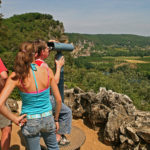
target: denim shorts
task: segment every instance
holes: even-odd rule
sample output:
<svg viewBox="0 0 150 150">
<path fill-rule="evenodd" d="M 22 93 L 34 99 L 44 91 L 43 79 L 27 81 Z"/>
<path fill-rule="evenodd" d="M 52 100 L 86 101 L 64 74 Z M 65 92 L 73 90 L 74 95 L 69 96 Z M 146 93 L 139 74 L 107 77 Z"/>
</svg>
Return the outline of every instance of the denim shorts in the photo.
<svg viewBox="0 0 150 150">
<path fill-rule="evenodd" d="M 27 122 L 22 128 L 22 134 L 25 136 L 30 137 L 38 135 L 40 136 L 41 132 L 55 132 L 55 126 L 54 119 L 52 115 L 46 117 L 35 119 L 28 119 Z"/>
<path fill-rule="evenodd" d="M 55 130 L 55 126 L 54 119 L 52 115 L 50 115 L 50 116 L 38 118 L 39 119 L 27 119 L 27 123 L 23 126 L 21 130 L 22 130 L 22 135 L 23 133 L 26 142 L 26 146 L 27 150 L 41 150 L 40 141 L 40 137 L 43 137 L 44 140 L 48 150 L 59 150 L 58 144 L 56 138 Z"/>
<path fill-rule="evenodd" d="M 70 108 L 63 103 L 62 104 L 61 110 L 59 114 L 59 120 L 58 118 L 59 123 L 59 127 L 58 134 L 70 134 L 71 130 L 72 122 L 72 112 Z M 53 95 L 50 95 L 50 99 L 52 104 L 53 112 L 54 115 L 55 113 L 56 103 L 55 99 Z"/>
<path fill-rule="evenodd" d="M 0 129 L 3 128 L 4 128 L 12 124 L 11 122 L 12 121 L 8 119 L 1 114 L 0 115 Z M 6 106 L 10 111 L 10 108 L 8 104 L 7 103 L 6 101 Z"/>
</svg>

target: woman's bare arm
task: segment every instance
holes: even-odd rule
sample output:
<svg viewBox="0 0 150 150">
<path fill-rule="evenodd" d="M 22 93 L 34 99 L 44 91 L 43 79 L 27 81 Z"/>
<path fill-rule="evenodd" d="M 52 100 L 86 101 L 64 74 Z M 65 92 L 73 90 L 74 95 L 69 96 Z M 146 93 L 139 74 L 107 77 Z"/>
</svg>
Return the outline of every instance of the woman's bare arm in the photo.
<svg viewBox="0 0 150 150">
<path fill-rule="evenodd" d="M 56 130 L 56 134 L 59 129 L 59 122 L 58 121 L 59 115 L 61 108 L 62 102 L 58 87 L 54 78 L 54 75 L 51 69 L 49 69 L 50 71 L 51 77 L 50 81 L 50 85 L 52 89 L 53 93 L 54 96 L 56 101 L 55 114 L 54 118 L 55 120 Z"/>
<path fill-rule="evenodd" d="M 19 84 L 18 80 L 12 80 L 12 76 L 13 78 L 15 74 L 14 71 L 9 77 L 7 80 L 5 85 L 1 93 L 0 94 L 0 113 L 6 117 L 11 120 L 16 124 L 19 125 L 20 122 L 21 124 L 21 121 L 24 117 L 26 115 L 23 115 L 19 117 L 18 117 L 12 113 L 12 112 L 8 110 L 5 104 L 7 99 L 10 95 L 16 86 L 18 86 L 18 82 Z"/>
</svg>

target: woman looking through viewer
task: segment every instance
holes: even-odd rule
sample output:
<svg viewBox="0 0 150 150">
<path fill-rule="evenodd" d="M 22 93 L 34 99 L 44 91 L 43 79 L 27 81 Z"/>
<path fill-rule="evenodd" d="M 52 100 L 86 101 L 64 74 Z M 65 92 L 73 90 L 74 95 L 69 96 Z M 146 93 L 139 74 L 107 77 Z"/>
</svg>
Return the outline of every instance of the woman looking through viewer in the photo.
<svg viewBox="0 0 150 150">
<path fill-rule="evenodd" d="M 59 126 L 58 122 L 54 124 L 54 119 L 52 113 L 52 106 L 49 100 L 50 90 L 50 85 L 54 93 L 54 97 L 55 95 L 57 105 L 56 107 L 55 120 L 58 120 L 59 114 L 61 107 L 61 97 L 57 86 L 54 77 L 52 70 L 49 68 L 44 68 L 40 67 L 35 64 L 35 55 L 34 44 L 29 42 L 30 43 L 24 43 L 22 44 L 18 53 L 16 57 L 14 71 L 9 77 L 7 81 L 5 86 L 0 95 L 0 112 L 6 117 L 11 120 L 16 124 L 21 126 L 21 131 L 25 138 L 28 150 L 41 150 L 40 143 L 40 135 L 44 138 L 45 143 L 47 146 L 48 150 L 58 150 L 58 144 L 57 144 L 55 131 L 59 130 Z M 11 93 L 15 87 L 18 87 L 22 100 L 22 105 L 21 116 L 16 116 L 7 109 L 5 105 L 6 100 Z"/>
<path fill-rule="evenodd" d="M 60 112 L 59 117 L 57 121 L 59 122 L 59 129 L 57 133 L 56 131 L 56 138 L 59 146 L 65 146 L 69 144 L 70 142 L 65 135 L 66 134 L 70 134 L 71 130 L 72 122 L 72 112 L 70 108 L 66 105 L 63 102 L 62 105 Z M 45 61 L 46 57 L 47 59 L 50 53 L 50 49 L 48 47 L 46 42 L 41 40 L 37 40 L 34 42 L 35 46 L 35 56 L 36 60 L 35 62 L 38 66 L 48 68 L 48 64 Z M 64 57 L 63 55 L 59 60 L 55 60 L 56 67 L 56 71 L 54 77 L 55 80 L 58 85 L 60 78 L 60 74 L 62 66 L 64 66 L 65 62 Z M 56 105 L 55 98 L 54 98 L 52 90 L 50 92 L 50 100 L 52 104 L 53 110 L 53 114 L 55 114 L 55 109 Z M 52 41 L 51 39 L 51 42 L 55 42 L 57 41 Z"/>
</svg>

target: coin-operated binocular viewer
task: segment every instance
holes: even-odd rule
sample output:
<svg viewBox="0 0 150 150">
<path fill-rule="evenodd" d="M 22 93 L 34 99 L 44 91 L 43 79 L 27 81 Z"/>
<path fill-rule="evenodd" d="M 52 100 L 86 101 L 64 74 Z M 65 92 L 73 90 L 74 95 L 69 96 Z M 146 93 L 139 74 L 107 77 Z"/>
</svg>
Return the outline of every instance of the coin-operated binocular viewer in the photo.
<svg viewBox="0 0 150 150">
<path fill-rule="evenodd" d="M 74 50 L 74 46 L 71 44 L 62 43 L 52 42 L 48 42 L 47 44 L 49 48 L 53 51 L 57 51 L 56 57 L 55 55 L 56 60 L 59 60 L 63 55 L 62 56 L 62 51 L 65 51 L 70 52 Z M 59 90 L 61 95 L 62 101 L 64 104 L 64 67 L 62 67 L 61 70 L 60 75 L 60 79 L 58 85 Z"/>
</svg>

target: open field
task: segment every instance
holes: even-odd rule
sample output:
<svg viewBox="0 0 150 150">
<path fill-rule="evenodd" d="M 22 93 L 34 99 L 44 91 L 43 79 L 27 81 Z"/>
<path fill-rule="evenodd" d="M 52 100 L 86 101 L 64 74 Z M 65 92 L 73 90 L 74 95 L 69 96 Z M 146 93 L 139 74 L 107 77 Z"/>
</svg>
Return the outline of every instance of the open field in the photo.
<svg viewBox="0 0 150 150">
<path fill-rule="evenodd" d="M 111 67 L 115 69 L 119 67 L 121 67 L 125 65 L 127 65 L 133 69 L 140 69 L 142 71 L 147 71 L 145 70 L 149 71 L 150 69 L 150 56 L 140 57 L 139 56 L 135 57 L 136 56 L 132 57 L 122 57 L 124 56 L 116 57 L 107 57 L 109 56 L 105 57 L 99 58 L 99 61 L 98 58 L 94 59 L 90 61 L 90 58 L 89 61 L 91 64 L 104 67 L 105 65 L 105 68 L 109 67 L 109 68 Z"/>
</svg>

